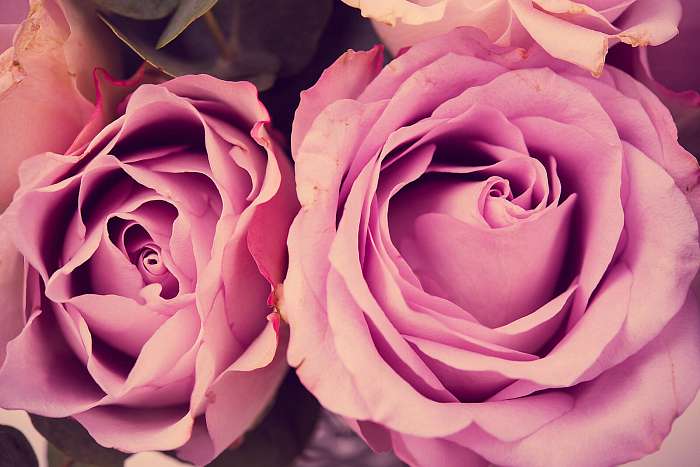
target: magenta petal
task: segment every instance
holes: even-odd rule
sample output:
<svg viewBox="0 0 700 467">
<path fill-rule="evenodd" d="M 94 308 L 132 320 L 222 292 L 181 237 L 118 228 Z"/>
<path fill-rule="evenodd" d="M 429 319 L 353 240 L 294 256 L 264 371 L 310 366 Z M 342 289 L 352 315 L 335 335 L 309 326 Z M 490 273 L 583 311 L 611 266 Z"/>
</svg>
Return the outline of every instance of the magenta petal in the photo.
<svg viewBox="0 0 700 467">
<path fill-rule="evenodd" d="M 700 372 L 696 364 L 700 356 L 700 320 L 695 297 L 689 297 L 682 311 L 656 339 L 622 365 L 612 368 L 591 382 L 577 386 L 570 391 L 577 401 L 573 409 L 520 442 L 505 445 L 482 435 L 456 442 L 462 442 L 497 464 L 512 465 L 566 465 L 578 466 L 620 464 L 637 459 L 656 450 L 670 430 L 672 422 L 692 401 L 700 385 Z M 582 439 L 586 439 L 584 456 L 578 457 L 571 454 L 579 451 Z M 555 450 L 543 450 L 541 446 L 553 444 L 562 447 Z M 627 429 L 633 426 L 645 428 L 637 430 Z"/>
<path fill-rule="evenodd" d="M 360 52 L 350 51 L 343 55 L 330 67 L 324 71 L 316 85 L 301 93 L 301 101 L 295 113 L 294 121 L 291 138 L 292 142 L 292 154 L 296 157 L 301 141 L 305 138 L 317 116 L 329 105 L 334 102 L 346 98 L 357 98 L 375 77 L 379 71 L 383 57 L 383 47 L 376 47 L 368 52 Z"/>
<path fill-rule="evenodd" d="M 400 88 L 405 86 L 412 76 L 416 73 L 423 75 L 420 71 L 425 68 L 440 68 L 437 62 L 453 64 L 449 68 L 460 62 L 471 65 L 475 77 L 479 75 L 478 82 L 487 82 L 492 75 L 491 70 L 498 70 L 502 72 L 507 70 L 500 65 L 501 60 L 508 61 L 511 57 L 499 50 L 501 56 L 492 56 L 493 61 L 479 60 L 471 60 L 478 57 L 491 45 L 484 36 L 469 28 L 462 28 L 453 32 L 451 37 L 447 35 L 439 37 L 434 40 L 418 44 L 411 48 L 408 53 L 402 54 L 392 61 L 392 67 L 384 67 L 358 99 L 364 103 L 392 98 Z M 458 76 L 443 73 L 440 79 L 433 84 L 439 83 L 444 79 L 455 83 L 460 81 Z M 466 86 L 462 85 L 455 88 L 464 90 Z M 461 70 L 462 66 L 456 66 L 455 70 Z"/>
<path fill-rule="evenodd" d="M 293 169 L 285 158 L 276 159 L 280 176 L 279 185 L 273 197 L 256 208 L 248 231 L 247 238 L 248 247 L 261 273 L 273 287 L 281 284 L 286 273 L 287 259 L 286 241 L 288 233 L 285 227 L 290 225 L 299 208 L 293 183 Z M 269 158 L 275 157 L 270 153 Z"/>
<path fill-rule="evenodd" d="M 95 138 L 105 126 L 115 118 L 118 104 L 143 81 L 145 67 L 141 66 L 130 79 L 122 81 L 114 79 L 107 70 L 101 68 L 89 69 L 93 77 L 96 104 L 89 118 L 82 129 L 66 152 L 70 154 L 81 150 L 89 143 L 91 139 Z M 78 54 L 83 51 L 77 50 Z"/>
<path fill-rule="evenodd" d="M 56 417 L 66 417 L 88 409 L 97 404 L 104 395 L 90 377 L 82 364 L 71 351 L 61 334 L 57 332 L 58 326 L 50 311 L 46 312 L 37 311 L 32 316 L 21 334 L 8 344 L 6 359 L 0 371 L 0 379 L 4 382 L 0 387 L 0 406 L 10 409 L 21 409 L 45 416 Z"/>
<path fill-rule="evenodd" d="M 15 248 L 6 231 L 0 223 L 0 294 L 3 298 L 3 303 L 0 307 L 0 363 L 5 360 L 7 344 L 21 332 L 25 324 L 22 290 L 24 285 L 24 274 L 25 270 L 23 258 Z"/>
<path fill-rule="evenodd" d="M 194 363 L 194 352 L 196 348 L 196 340 L 199 334 L 199 318 L 193 306 L 189 305 L 180 310 L 164 323 L 146 342 L 129 375 L 125 385 L 128 389 L 155 384 L 164 385 L 186 378 L 192 374 Z"/>
<path fill-rule="evenodd" d="M 314 226 L 313 220 L 298 216 L 290 228 L 288 244 L 297 247 L 290 248 L 290 265 L 284 285 L 284 299 L 287 304 L 294 304 L 295 313 L 285 316 L 290 325 L 291 341 L 287 356 L 289 364 L 296 369 L 298 375 L 305 386 L 312 391 L 322 404 L 335 412 L 355 416 L 359 413 L 364 414 L 363 419 L 368 417 L 364 402 L 357 393 L 352 377 L 337 355 L 332 337 L 328 331 L 328 322 L 315 291 L 310 287 L 320 283 L 313 280 L 319 274 L 306 270 L 312 264 L 302 260 L 305 250 L 310 247 L 310 243 L 299 241 L 306 238 L 305 230 L 319 228 Z M 328 249 L 329 245 L 316 244 L 316 248 Z M 304 326 L 296 326 L 300 322 L 306 322 Z M 308 278 L 309 274 L 315 274 L 312 278 Z M 290 309 L 285 305 L 284 310 Z"/>
<path fill-rule="evenodd" d="M 434 465 L 438 465 L 446 467 L 489 467 L 491 463 L 472 451 L 449 440 L 422 438 L 396 433 L 392 433 L 392 443 L 396 453 L 399 458 L 413 466 Z"/>
<path fill-rule="evenodd" d="M 99 444 L 128 452 L 158 451 L 165 451 L 172 450 L 182 445 L 189 439 L 192 429 L 193 419 L 185 409 L 177 408 L 154 408 L 146 410 L 139 408 L 130 408 L 114 406 L 106 406 L 95 408 L 74 416 L 79 421 Z"/>
<path fill-rule="evenodd" d="M 340 101 L 327 108 L 323 113 L 348 122 L 347 132 L 335 132 L 330 124 L 320 116 L 296 155 L 296 172 L 297 192 L 302 208 L 290 229 L 288 240 L 289 252 L 289 267 L 283 290 L 283 300 L 290 305 L 282 308 L 291 312 L 285 316 L 290 325 L 290 344 L 287 358 L 291 366 L 295 367 L 304 384 L 311 389 L 323 404 L 338 413 L 357 414 L 367 414 L 364 405 L 352 383 L 352 377 L 337 356 L 331 337 L 327 332 L 328 324 L 324 309 L 325 297 L 325 275 L 328 267 L 306 260 L 310 257 L 323 257 L 328 254 L 332 239 L 324 234 L 334 228 L 333 221 L 337 207 L 337 190 L 332 189 L 340 184 L 343 168 L 348 166 L 353 155 L 353 145 L 358 137 L 373 121 L 376 113 L 362 105 Z M 328 162 L 304 164 L 304 160 L 313 161 L 318 153 L 328 155 Z"/>
<path fill-rule="evenodd" d="M 276 338 L 270 340 L 271 322 L 260 337 L 267 340 L 266 349 L 258 348 L 256 354 L 265 349 L 266 358 L 260 362 L 258 368 L 246 368 L 235 364 L 221 375 L 208 391 L 207 396 L 210 401 L 206 410 L 206 424 L 212 439 L 213 457 L 225 449 L 251 427 L 255 420 L 271 401 L 278 387 L 288 368 L 284 356 L 284 344 L 278 347 Z M 249 352 L 256 347 L 255 343 L 249 348 Z M 199 462 L 194 457 L 188 460 Z M 277 354 L 273 353 L 277 347 Z M 272 348 L 272 354 L 268 351 Z M 235 417 L 230 416 L 235 413 Z"/>
<path fill-rule="evenodd" d="M 67 306 L 73 308 L 83 316 L 94 336 L 98 337 L 114 347 L 123 351 L 132 356 L 137 356 L 145 343 L 156 330 L 167 320 L 168 316 L 149 309 L 131 299 L 114 295 L 80 295 L 72 298 L 66 302 Z"/>
<path fill-rule="evenodd" d="M 453 54 L 448 54 L 407 76 L 397 89 L 395 94 L 384 102 L 385 108 L 374 124 L 362 138 L 361 145 L 355 154 L 346 181 L 346 185 L 357 177 L 362 167 L 369 162 L 374 155 L 381 150 L 393 132 L 431 115 L 442 119 L 446 115 L 435 115 L 433 111 L 441 103 L 456 98 L 466 86 L 479 86 L 498 76 L 503 70 L 499 64 Z M 346 195 L 348 190 L 345 185 L 342 194 Z M 361 96 L 359 101 L 370 103 Z M 380 76 L 372 84 L 380 82 Z M 414 98 L 420 92 L 421 99 Z M 392 80 L 391 85 L 397 85 Z"/>
<path fill-rule="evenodd" d="M 700 192 L 699 185 L 700 170 L 696 158 L 678 144 L 678 131 L 671 115 L 646 86 L 631 79 L 626 74 L 611 68 L 611 76 L 615 81 L 620 92 L 629 97 L 638 101 L 649 115 L 658 135 L 661 146 L 661 151 L 645 152 L 645 154 L 664 168 L 673 178 L 680 189 L 686 193 L 696 217 L 700 216 Z M 695 92 L 685 96 L 672 96 L 666 99 L 662 93 L 661 97 L 675 115 L 678 120 L 679 129 L 689 131 L 691 135 L 695 133 L 694 127 L 700 119 L 700 94 Z"/>
<path fill-rule="evenodd" d="M 162 86 L 177 95 L 185 97 L 191 101 L 203 101 L 208 104 L 215 103 L 222 103 L 232 113 L 243 120 L 244 124 L 252 126 L 257 122 L 270 122 L 269 114 L 259 98 L 256 88 L 250 82 L 242 81 L 235 82 L 221 80 L 208 75 L 190 75 L 167 81 Z M 195 109 L 200 104 L 194 103 Z M 203 108 L 201 113 L 206 113 Z"/>
<path fill-rule="evenodd" d="M 425 214 L 417 219 L 415 225 L 415 241 L 423 259 L 424 274 L 437 284 L 441 295 L 460 305 L 487 326 L 498 327 L 529 314 L 552 298 L 565 256 L 565 249 L 568 239 L 569 220 L 574 204 L 574 198 L 570 198 L 570 202 L 564 203 L 561 207 L 528 222 L 522 222 L 506 229 L 491 230 L 472 226 L 438 214 Z M 460 245 L 478 245 L 482 249 L 476 257 L 472 251 L 460 247 Z M 543 285 L 546 289 L 538 289 L 534 284 Z"/>
<path fill-rule="evenodd" d="M 608 351 L 599 361 L 599 365 L 605 368 L 621 361 L 625 356 L 632 355 L 660 333 L 680 310 L 686 299 L 687 291 L 698 272 L 700 265 L 700 246 L 698 242 L 698 225 L 693 220 L 690 204 L 669 175 L 663 172 L 660 167 L 633 148 L 625 146 L 625 165 L 629 178 L 629 196 L 625 205 L 625 212 L 627 243 L 624 253 L 619 261 L 627 266 L 633 272 L 634 282 L 631 288 L 629 309 L 622 333 L 616 337 L 615 345 L 609 346 Z"/>
</svg>

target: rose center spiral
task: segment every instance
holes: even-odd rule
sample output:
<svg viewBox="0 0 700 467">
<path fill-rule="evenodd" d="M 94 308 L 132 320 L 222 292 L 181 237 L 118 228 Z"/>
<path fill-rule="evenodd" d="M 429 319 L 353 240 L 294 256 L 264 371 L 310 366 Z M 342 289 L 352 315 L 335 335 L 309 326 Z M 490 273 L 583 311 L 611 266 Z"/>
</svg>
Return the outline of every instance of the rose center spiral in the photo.
<svg viewBox="0 0 700 467">
<path fill-rule="evenodd" d="M 142 273 L 156 276 L 160 276 L 169 272 L 160 255 L 160 251 L 150 246 L 143 248 L 139 256 L 139 264 L 138 266 Z"/>
<path fill-rule="evenodd" d="M 160 247 L 152 243 L 148 243 L 137 250 L 139 254 L 134 257 L 134 262 L 144 281 L 148 284 L 159 283 L 162 287 L 161 296 L 166 299 L 172 298 L 176 296 L 179 290 L 178 280 L 173 275 L 166 265 Z"/>
</svg>

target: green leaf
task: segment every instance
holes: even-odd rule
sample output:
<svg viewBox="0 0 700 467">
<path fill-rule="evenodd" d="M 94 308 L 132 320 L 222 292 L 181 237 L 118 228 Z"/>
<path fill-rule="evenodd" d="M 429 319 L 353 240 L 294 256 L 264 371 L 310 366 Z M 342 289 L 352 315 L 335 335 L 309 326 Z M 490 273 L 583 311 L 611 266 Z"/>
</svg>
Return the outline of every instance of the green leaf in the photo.
<svg viewBox="0 0 700 467">
<path fill-rule="evenodd" d="M 104 14 L 102 18 L 119 38 L 146 61 L 166 74 L 173 76 L 187 74 L 206 73 L 227 80 L 247 80 L 252 82 L 261 90 L 268 89 L 278 77 L 296 74 L 306 67 L 315 53 L 320 37 L 332 10 L 333 0 L 219 0 L 208 15 L 195 20 L 189 25 L 185 24 L 195 16 L 206 13 L 206 4 L 213 0 L 192 1 L 182 15 L 187 20 L 177 20 L 180 8 L 170 22 L 163 20 L 151 22 L 140 21 L 117 15 Z"/>
<path fill-rule="evenodd" d="M 0 467 L 38 467 L 38 460 L 30 444 L 22 432 L 13 427 L 4 425 L 0 425 Z"/>
<path fill-rule="evenodd" d="M 314 397 L 301 385 L 294 371 L 290 371 L 278 392 L 278 397 L 259 425 L 244 435 L 243 443 L 235 448 L 224 451 L 219 457 L 209 464 L 209 467 L 288 467 L 301 454 L 309 441 L 314 430 L 320 411 L 320 406 Z"/>
<path fill-rule="evenodd" d="M 92 0 L 98 7 L 102 11 L 113 13 L 130 18 L 142 20 L 151 20 L 164 18 L 172 13 L 178 6 L 179 0 Z"/>
<path fill-rule="evenodd" d="M 160 33 L 157 28 L 150 24 L 116 16 L 103 16 L 102 19 L 120 39 L 145 61 L 165 74 L 173 77 L 191 74 L 205 73 L 227 80 L 249 80 L 260 89 L 267 89 L 274 83 L 275 72 L 266 70 L 276 70 L 278 66 L 274 57 L 245 54 L 235 60 L 230 60 L 219 55 L 219 51 L 212 41 L 211 35 L 202 21 L 196 21 L 171 43 L 162 49 L 154 48 Z"/>
<path fill-rule="evenodd" d="M 69 458 L 79 463 L 92 464 L 101 467 L 123 467 L 125 460 L 131 455 L 117 450 L 103 447 L 96 443 L 85 429 L 78 422 L 71 418 L 54 419 L 35 415 L 30 415 L 34 427 L 54 446 Z"/>
<path fill-rule="evenodd" d="M 166 28 L 160 36 L 157 43 L 156 48 L 161 49 L 182 33 L 189 25 L 208 11 L 216 4 L 218 0 L 181 0 L 181 2 Z"/>
</svg>

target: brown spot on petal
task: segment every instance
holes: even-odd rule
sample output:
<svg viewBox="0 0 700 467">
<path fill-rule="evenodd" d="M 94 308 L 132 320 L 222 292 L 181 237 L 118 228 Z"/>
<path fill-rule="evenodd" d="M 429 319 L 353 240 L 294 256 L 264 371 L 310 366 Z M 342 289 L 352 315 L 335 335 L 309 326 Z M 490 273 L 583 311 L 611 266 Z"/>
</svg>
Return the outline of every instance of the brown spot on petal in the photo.
<svg viewBox="0 0 700 467">
<path fill-rule="evenodd" d="M 596 68 L 590 71 L 594 78 L 599 78 L 602 74 L 604 69 L 606 57 L 608 53 L 609 48 L 609 44 L 607 39 L 605 39 L 603 46 L 600 50 Z"/>
<path fill-rule="evenodd" d="M 649 37 L 649 33 L 645 31 L 634 35 L 619 34 L 617 37 L 623 42 L 634 47 L 639 47 L 648 46 L 650 42 Z"/>
<path fill-rule="evenodd" d="M 21 64 L 18 60 L 14 59 L 11 64 L 12 68 L 15 68 L 17 72 L 18 71 L 22 73 L 24 72 L 24 70 Z"/>
<path fill-rule="evenodd" d="M 271 305 L 278 314 L 279 314 L 282 319 L 284 319 L 284 315 L 282 314 L 283 298 L 284 298 L 283 293 L 283 283 L 281 283 L 276 285 L 273 289 L 270 297 L 272 302 Z M 269 314 L 268 317 L 269 320 Z"/>
<path fill-rule="evenodd" d="M 604 67 L 604 63 L 601 63 L 596 69 L 591 71 L 592 76 L 596 78 L 600 78 L 602 75 L 602 74 Z"/>
</svg>

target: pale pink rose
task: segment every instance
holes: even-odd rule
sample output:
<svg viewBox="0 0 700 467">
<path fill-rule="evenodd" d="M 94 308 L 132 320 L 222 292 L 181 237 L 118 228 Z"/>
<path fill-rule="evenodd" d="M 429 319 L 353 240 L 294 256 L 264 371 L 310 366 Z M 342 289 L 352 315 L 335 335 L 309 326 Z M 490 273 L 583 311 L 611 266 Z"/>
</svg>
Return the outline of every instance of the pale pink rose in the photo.
<svg viewBox="0 0 700 467">
<path fill-rule="evenodd" d="M 100 444 L 125 451 L 176 450 L 182 458 L 203 466 L 244 434 L 266 409 L 287 369 L 285 358 L 286 332 L 274 310 L 276 284 L 281 283 L 286 266 L 285 238 L 296 208 L 292 168 L 269 125 L 269 116 L 251 83 L 222 81 L 204 75 L 183 77 L 158 85 L 142 85 L 116 110 L 118 117 L 104 126 L 104 116 L 110 114 L 110 96 L 130 82 L 100 86 L 100 107 L 68 152 L 42 154 L 26 160 L 21 167 L 21 185 L 0 221 L 3 246 L 8 235 L 27 263 L 21 302 L 0 302 L 0 320 L 19 324 L 19 335 L 8 343 L 0 373 L 0 406 L 50 417 L 75 417 Z"/>
<path fill-rule="evenodd" d="M 476 27 L 486 33 L 491 41 L 501 46 L 511 46 L 530 49 L 533 44 L 538 44 L 554 57 L 577 65 L 599 75 L 603 67 L 608 48 L 620 42 L 635 46 L 662 44 L 676 35 L 681 12 L 678 0 L 527 0 L 342 0 L 347 4 L 360 8 L 363 15 L 373 19 L 378 34 L 393 52 L 461 26 Z"/>
<path fill-rule="evenodd" d="M 694 398 L 700 384 L 700 315 L 696 298 L 688 289 L 700 266 L 697 214 L 699 163 L 678 144 L 671 114 L 645 86 L 611 66 L 600 77 L 537 52 L 524 59 L 519 50 L 494 47 L 475 29 L 458 29 L 450 34 L 416 45 L 382 69 L 382 49 L 344 54 L 302 98 L 293 123 L 292 145 L 301 210 L 291 226 L 288 242 L 290 257 L 281 308 L 291 327 L 288 361 L 324 406 L 346 418 L 376 450 L 392 449 L 411 466 L 503 465 L 589 467 L 624 463 L 658 449 L 673 421 Z"/>
<path fill-rule="evenodd" d="M 92 72 L 95 67 L 105 68 L 114 73 L 119 71 L 121 61 L 116 41 L 94 14 L 89 2 L 82 0 L 3 0 L 0 9 L 0 212 L 5 209 L 18 185 L 17 167 L 26 158 L 45 151 L 65 151 L 94 111 L 94 89 L 92 83 Z"/>
</svg>

